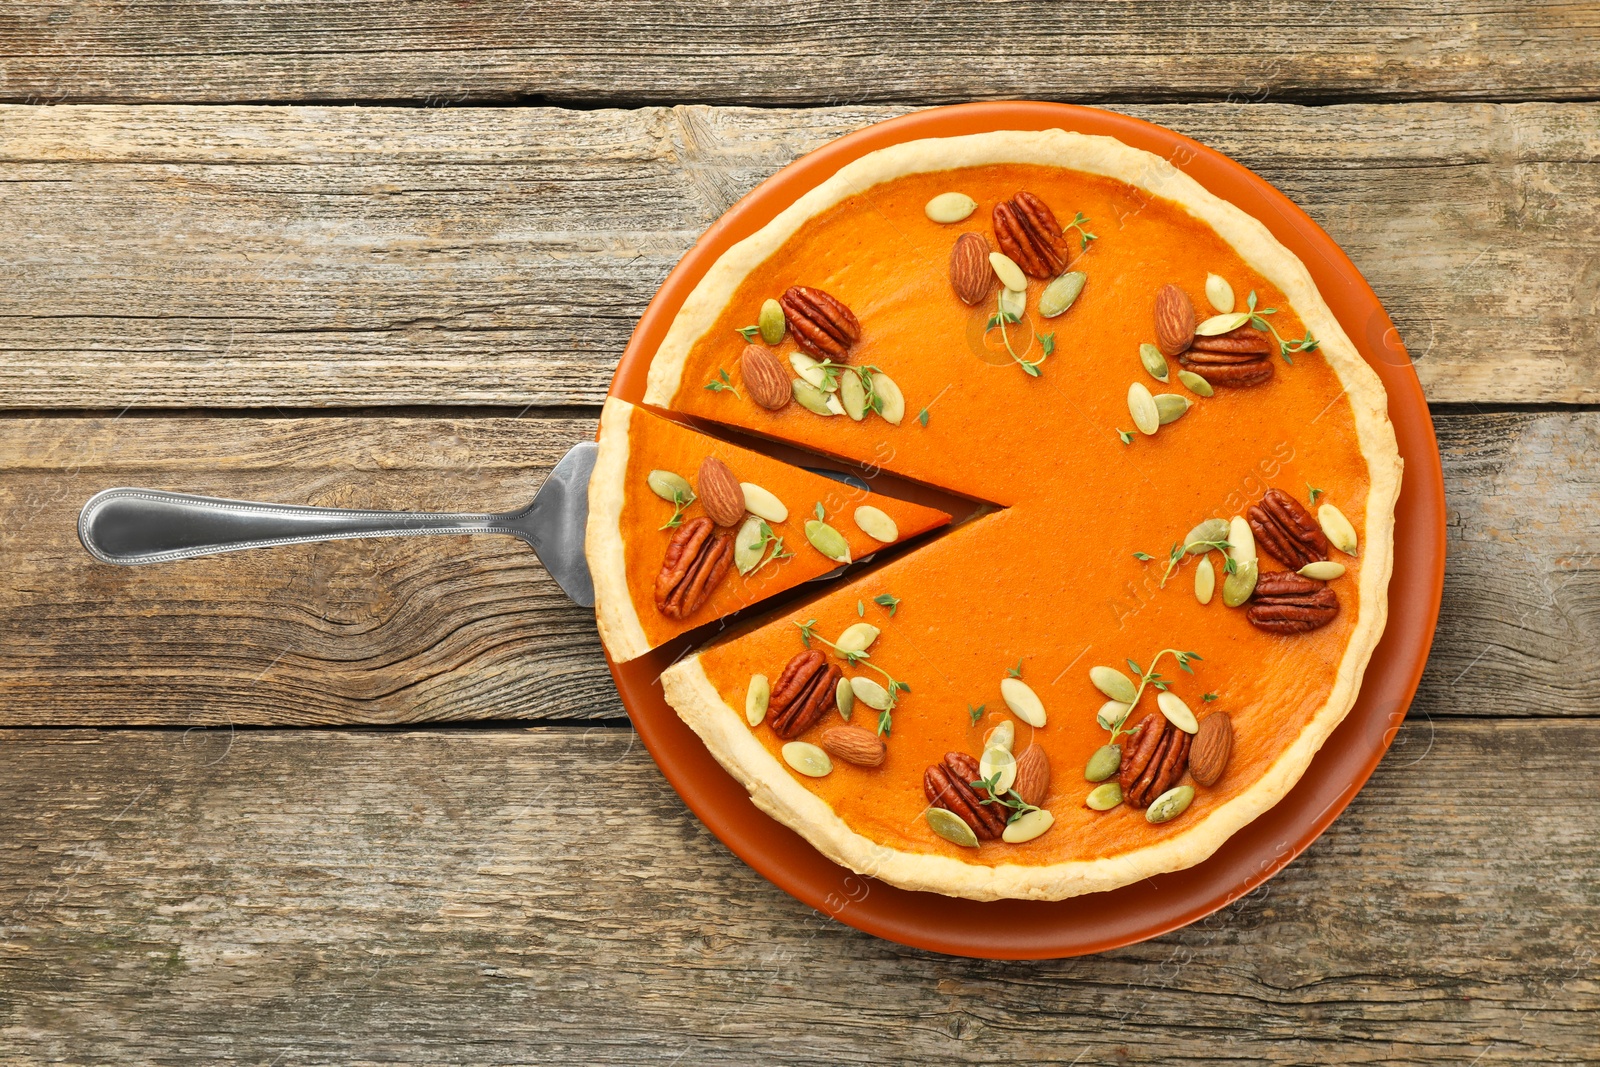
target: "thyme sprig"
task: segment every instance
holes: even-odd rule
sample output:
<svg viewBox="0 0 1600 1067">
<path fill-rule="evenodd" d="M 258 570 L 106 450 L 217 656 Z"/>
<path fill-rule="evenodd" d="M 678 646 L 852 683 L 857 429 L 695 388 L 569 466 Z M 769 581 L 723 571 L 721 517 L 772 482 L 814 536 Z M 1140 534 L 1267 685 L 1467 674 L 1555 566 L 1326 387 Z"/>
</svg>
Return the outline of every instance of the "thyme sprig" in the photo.
<svg viewBox="0 0 1600 1067">
<path fill-rule="evenodd" d="M 1097 236 L 1087 230 L 1085 224 L 1091 220 L 1082 213 L 1077 212 L 1072 220 L 1064 226 L 1064 230 L 1077 230 L 1080 240 L 1080 251 L 1085 250 L 1090 242 L 1096 240 Z"/>
<path fill-rule="evenodd" d="M 712 380 L 705 385 L 705 389 L 714 392 L 730 391 L 736 396 L 740 395 L 738 391 L 732 384 L 727 369 L 719 368 L 717 379 Z"/>
<path fill-rule="evenodd" d="M 753 576 L 769 563 L 777 563 L 794 556 L 793 552 L 785 551 L 784 539 L 775 533 L 766 520 L 760 520 L 758 529 L 759 535 L 755 548 L 758 554 L 767 553 L 769 546 L 771 550 L 748 574 Z"/>
<path fill-rule="evenodd" d="M 1303 338 L 1292 341 L 1285 340 L 1266 317 L 1277 313 L 1277 308 L 1257 309 L 1257 293 L 1253 289 L 1248 293 L 1247 304 L 1249 315 L 1249 323 L 1256 329 L 1270 333 L 1278 345 L 1279 353 L 1286 363 L 1293 365 L 1292 353 L 1315 351 L 1319 346 L 1319 342 L 1314 339 L 1308 328 Z"/>
<path fill-rule="evenodd" d="M 1042 335 L 1030 333 L 1027 346 L 1018 354 L 1011 341 L 1008 327 L 1020 323 L 1023 319 L 1005 308 L 1003 301 L 1006 290 L 1002 289 L 997 299 L 997 312 L 988 319 L 985 329 L 986 334 L 996 329 L 1000 329 L 1006 350 L 1011 357 L 1030 377 L 1041 377 L 1040 365 L 1054 352 L 1054 334 Z M 1043 352 L 1037 360 L 1029 360 L 1025 357 L 1032 349 L 1036 338 Z"/>
<path fill-rule="evenodd" d="M 674 510 L 671 516 L 658 530 L 675 529 L 681 525 L 684 513 L 689 504 L 695 499 L 692 495 L 686 499 L 679 490 L 674 490 L 673 497 Z"/>
<path fill-rule="evenodd" d="M 1147 687 L 1153 687 L 1161 691 L 1167 691 L 1171 681 L 1155 670 L 1162 657 L 1169 655 L 1175 657 L 1178 667 L 1186 673 L 1193 675 L 1190 662 L 1204 659 L 1196 652 L 1168 648 L 1160 651 L 1152 659 L 1148 669 L 1142 669 L 1138 663 L 1130 658 L 1125 661 L 1139 681 L 1134 698 L 1129 704 L 1127 713 L 1115 725 L 1108 728 L 1111 734 L 1109 743 L 1114 744 L 1120 736 L 1137 734 L 1142 727 L 1142 723 L 1131 729 L 1123 728 L 1132 717 Z"/>
<path fill-rule="evenodd" d="M 760 331 L 759 325 L 750 325 L 750 326 L 735 328 L 735 332 L 739 333 L 747 343 L 752 343 Z"/>
<path fill-rule="evenodd" d="M 1163 588 L 1176 570 L 1185 556 L 1191 554 L 1198 556 L 1213 550 L 1223 552 L 1223 565 L 1226 574 L 1234 574 L 1237 568 L 1236 562 L 1226 551 L 1233 546 L 1226 538 L 1215 540 L 1197 540 L 1186 544 L 1174 543 L 1170 549 L 1166 568 L 1157 588 Z M 1154 557 L 1141 551 L 1135 551 L 1132 556 L 1142 562 L 1149 562 Z"/>
<path fill-rule="evenodd" d="M 1011 812 L 1007 818 L 1007 826 L 1029 811 L 1038 810 L 1036 806 L 1029 804 L 1012 789 L 998 791 L 999 780 L 1003 772 L 997 770 L 992 776 L 968 783 L 973 789 L 981 789 L 989 794 L 987 798 L 979 797 L 980 805 L 1000 804 Z"/>
<path fill-rule="evenodd" d="M 842 649 L 816 632 L 816 620 L 812 618 L 803 623 L 795 623 L 800 632 L 805 647 L 810 648 L 813 639 L 825 645 L 852 667 L 858 668 L 863 666 L 882 675 L 887 683 L 888 704 L 880 713 L 877 731 L 880 735 L 888 735 L 892 728 L 892 711 L 897 706 L 900 693 L 912 691 L 910 685 L 895 678 L 887 671 L 870 662 L 870 653 L 864 650 L 856 651 Z"/>
</svg>

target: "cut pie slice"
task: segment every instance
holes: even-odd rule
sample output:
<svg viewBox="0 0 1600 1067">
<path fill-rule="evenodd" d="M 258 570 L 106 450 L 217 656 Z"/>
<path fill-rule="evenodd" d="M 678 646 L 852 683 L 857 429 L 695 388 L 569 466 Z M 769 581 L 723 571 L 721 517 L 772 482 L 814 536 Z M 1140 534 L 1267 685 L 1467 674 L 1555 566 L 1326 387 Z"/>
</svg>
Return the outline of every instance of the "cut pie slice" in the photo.
<svg viewBox="0 0 1600 1067">
<path fill-rule="evenodd" d="M 678 635 L 791 588 L 874 551 L 949 523 L 951 516 L 939 510 L 881 495 L 819 475 L 709 436 L 613 398 L 602 413 L 599 453 L 590 483 L 586 549 L 595 586 L 597 619 L 602 638 L 615 661 L 629 661 Z"/>
</svg>

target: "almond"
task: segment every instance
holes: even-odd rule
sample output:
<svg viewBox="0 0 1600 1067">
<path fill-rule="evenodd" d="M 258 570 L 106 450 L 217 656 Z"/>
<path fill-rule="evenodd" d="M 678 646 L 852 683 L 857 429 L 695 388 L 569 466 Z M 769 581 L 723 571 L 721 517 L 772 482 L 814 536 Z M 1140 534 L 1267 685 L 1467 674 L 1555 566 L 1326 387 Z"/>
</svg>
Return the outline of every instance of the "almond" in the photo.
<svg viewBox="0 0 1600 1067">
<path fill-rule="evenodd" d="M 1011 789 L 1027 803 L 1036 807 L 1042 804 L 1048 792 L 1050 777 L 1048 758 L 1040 746 L 1034 743 L 1017 759 L 1016 776 Z"/>
<path fill-rule="evenodd" d="M 950 261 L 951 284 L 956 294 L 965 304 L 975 306 L 983 302 L 989 294 L 994 276 L 989 261 L 989 247 L 986 238 L 980 233 L 968 232 L 962 234 L 953 245 Z"/>
<path fill-rule="evenodd" d="M 859 766 L 874 767 L 881 765 L 885 757 L 886 747 L 880 736 L 865 728 L 853 726 L 843 726 L 827 729 L 821 737 L 821 747 L 839 760 Z"/>
<path fill-rule="evenodd" d="M 734 473 L 724 462 L 713 456 L 707 456 L 700 466 L 698 476 L 698 496 L 707 516 L 718 526 L 732 527 L 740 523 L 745 513 L 743 489 Z"/>
<path fill-rule="evenodd" d="M 782 409 L 791 401 L 790 377 L 776 356 L 768 349 L 760 345 L 751 344 L 746 346 L 741 355 L 742 378 L 750 397 L 763 408 L 774 411 Z"/>
<path fill-rule="evenodd" d="M 1196 317 L 1192 302 L 1186 293 L 1175 285 L 1166 284 L 1158 292 L 1155 299 L 1154 316 L 1157 346 L 1164 356 L 1173 357 L 1187 350 L 1194 340 Z"/>
<path fill-rule="evenodd" d="M 1201 721 L 1190 752 L 1189 771 L 1195 782 L 1203 786 L 1211 786 L 1222 778 L 1230 755 L 1233 741 L 1233 731 L 1230 717 L 1224 712 L 1212 712 Z"/>
</svg>

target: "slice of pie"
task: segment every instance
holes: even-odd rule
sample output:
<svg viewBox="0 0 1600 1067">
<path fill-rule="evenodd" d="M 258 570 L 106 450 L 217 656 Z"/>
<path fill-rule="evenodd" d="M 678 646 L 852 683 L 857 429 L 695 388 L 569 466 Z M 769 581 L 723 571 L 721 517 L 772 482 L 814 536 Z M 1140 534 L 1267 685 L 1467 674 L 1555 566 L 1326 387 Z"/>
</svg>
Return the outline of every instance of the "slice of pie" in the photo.
<svg viewBox="0 0 1600 1067">
<path fill-rule="evenodd" d="M 947 523 L 951 516 L 931 508 L 864 490 L 709 436 L 613 398 L 603 407 L 599 452 L 591 479 L 586 545 L 595 587 L 598 626 L 609 653 L 619 662 L 634 658 L 674 637 L 836 569 L 880 549 Z"/>
<path fill-rule="evenodd" d="M 685 302 L 651 365 L 646 402 L 994 503 L 997 509 L 678 662 L 662 675 L 666 698 L 759 805 L 836 861 L 899 886 L 973 898 L 1068 898 L 1193 865 L 1286 794 L 1353 703 L 1385 621 L 1394 509 L 1402 469 L 1382 387 L 1319 295 L 1307 269 L 1263 225 L 1157 157 L 1111 139 L 1055 131 L 993 133 L 899 144 L 854 161 L 721 257 Z"/>
</svg>

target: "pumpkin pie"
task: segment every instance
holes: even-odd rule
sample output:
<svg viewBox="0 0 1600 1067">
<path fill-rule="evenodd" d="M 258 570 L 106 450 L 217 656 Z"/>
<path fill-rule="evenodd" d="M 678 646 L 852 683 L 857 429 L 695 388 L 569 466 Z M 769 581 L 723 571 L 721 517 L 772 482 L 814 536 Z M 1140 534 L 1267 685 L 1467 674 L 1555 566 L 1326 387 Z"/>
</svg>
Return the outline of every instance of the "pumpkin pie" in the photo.
<svg viewBox="0 0 1600 1067">
<path fill-rule="evenodd" d="M 719 258 L 687 299 L 651 363 L 645 403 L 986 501 L 992 509 L 681 658 L 661 676 L 666 698 L 758 805 L 839 863 L 898 886 L 977 899 L 1073 897 L 1194 865 L 1287 794 L 1352 705 L 1383 627 L 1401 465 L 1382 387 L 1321 297 L 1304 265 L 1256 219 L 1212 194 L 1167 161 L 1113 139 L 1053 130 L 917 140 L 853 161 Z M 590 541 L 597 586 L 620 598 L 625 574 L 633 637 L 600 612 L 608 648 L 628 655 L 679 625 L 651 614 L 649 562 Z M 622 496 L 608 510 L 656 517 L 667 506 L 644 485 L 649 461 L 614 464 Z M 600 440 L 634 434 L 608 410 Z"/>
</svg>

